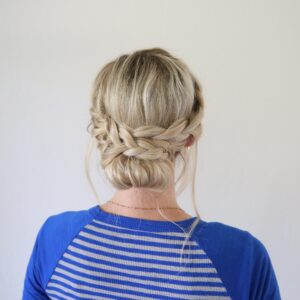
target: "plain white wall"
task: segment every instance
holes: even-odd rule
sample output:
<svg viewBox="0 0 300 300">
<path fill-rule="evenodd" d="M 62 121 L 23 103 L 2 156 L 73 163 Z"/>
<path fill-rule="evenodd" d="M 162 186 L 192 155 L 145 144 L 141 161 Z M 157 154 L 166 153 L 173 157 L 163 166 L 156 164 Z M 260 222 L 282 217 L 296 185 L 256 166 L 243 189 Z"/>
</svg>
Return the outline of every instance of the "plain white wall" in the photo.
<svg viewBox="0 0 300 300">
<path fill-rule="evenodd" d="M 196 74 L 203 85 L 206 104 L 202 138 L 199 143 L 197 186 L 198 206 L 203 219 L 207 221 L 220 221 L 249 231 L 263 242 L 271 257 L 284 299 L 298 299 L 299 259 L 299 150 L 299 94 L 299 7 L 299 1 L 177 1 L 173 0 L 129 1 L 9 1 L 0 1 L 1 60 L 0 83 L 1 105 L 1 148 L 0 229 L 1 238 L 0 299 L 20 299 L 25 271 L 38 229 L 48 216 L 67 210 L 85 209 L 95 205 L 96 201 L 84 175 L 84 159 L 88 138 L 87 127 L 89 120 L 88 113 L 92 80 L 103 64 L 121 54 L 138 49 L 156 46 L 165 48 L 184 60 Z M 91 173 L 103 203 L 115 192 L 93 165 Z M 188 189 L 179 198 L 180 203 L 190 214 L 194 214 L 190 198 L 191 194 Z"/>
</svg>

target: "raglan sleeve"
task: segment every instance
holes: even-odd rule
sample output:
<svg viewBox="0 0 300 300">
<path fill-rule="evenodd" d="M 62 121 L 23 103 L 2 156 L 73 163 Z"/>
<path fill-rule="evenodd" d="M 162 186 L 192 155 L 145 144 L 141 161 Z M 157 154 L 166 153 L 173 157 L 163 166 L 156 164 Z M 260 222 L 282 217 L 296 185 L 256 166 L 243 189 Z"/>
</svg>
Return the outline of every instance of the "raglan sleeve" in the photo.
<svg viewBox="0 0 300 300">
<path fill-rule="evenodd" d="M 281 300 L 280 291 L 277 278 L 275 272 L 270 256 L 264 244 L 257 238 L 250 234 L 252 237 L 253 244 L 252 251 L 253 261 L 252 276 L 250 290 L 251 295 L 249 299 L 256 300 Z"/>
<path fill-rule="evenodd" d="M 43 246 L 42 244 L 43 242 L 42 236 L 43 236 L 44 229 L 49 218 L 44 222 L 44 223 L 39 230 L 35 240 L 33 248 L 27 266 L 25 274 L 25 278 L 23 284 L 22 300 L 38 300 L 51 299 L 47 295 L 43 288 L 42 279 L 42 267 L 41 250 Z"/>
<path fill-rule="evenodd" d="M 39 230 L 35 240 L 25 274 L 22 296 L 22 300 L 44 300 L 49 299 L 47 288 L 50 279 L 60 258 L 66 250 L 69 244 L 82 228 L 93 219 L 95 212 L 91 210 L 67 211 L 49 216 Z"/>
</svg>

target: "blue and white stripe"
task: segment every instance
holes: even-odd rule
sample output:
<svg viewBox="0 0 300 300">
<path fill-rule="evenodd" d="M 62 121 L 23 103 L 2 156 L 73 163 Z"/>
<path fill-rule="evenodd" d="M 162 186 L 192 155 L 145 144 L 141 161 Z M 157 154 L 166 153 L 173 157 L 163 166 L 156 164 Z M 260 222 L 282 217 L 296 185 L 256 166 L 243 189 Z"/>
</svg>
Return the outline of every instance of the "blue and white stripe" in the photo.
<svg viewBox="0 0 300 300">
<path fill-rule="evenodd" d="M 193 238 L 188 241 L 184 250 L 181 265 L 179 260 L 185 235 L 180 232 L 157 232 L 138 230 L 114 225 L 95 218 L 84 227 L 71 242 L 59 261 L 48 283 L 46 291 L 50 299 L 94 299 L 109 300 L 113 299 L 124 300 L 142 299 L 147 300 L 161 299 L 186 300 L 231 300 L 229 295 L 213 263 L 202 248 Z"/>
</svg>

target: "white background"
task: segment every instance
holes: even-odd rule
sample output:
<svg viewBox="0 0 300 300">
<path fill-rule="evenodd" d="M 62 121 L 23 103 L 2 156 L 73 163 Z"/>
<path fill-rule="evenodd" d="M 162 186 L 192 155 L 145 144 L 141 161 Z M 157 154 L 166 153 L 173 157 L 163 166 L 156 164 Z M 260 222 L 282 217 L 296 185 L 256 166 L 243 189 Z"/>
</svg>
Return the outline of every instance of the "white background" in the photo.
<svg viewBox="0 0 300 300">
<path fill-rule="evenodd" d="M 89 186 L 84 173 L 84 159 L 88 138 L 87 127 L 89 120 L 88 113 L 92 80 L 103 64 L 121 54 L 148 47 L 162 47 L 184 60 L 198 77 L 203 86 L 206 105 L 202 139 L 199 143 L 197 186 L 198 207 L 203 220 L 217 221 L 248 230 L 263 242 L 270 254 L 280 287 L 283 299 L 299 300 L 299 287 L 296 283 L 299 273 L 299 156 L 300 150 L 299 135 L 299 78 L 299 1 L 174 1 L 140 1 L 19 1 L 0 1 L 1 63 L 0 73 L 1 117 L 0 121 L 1 141 L 0 233 L 1 237 L 0 299 L 20 299 L 25 271 L 38 229 L 48 216 L 67 210 L 86 209 L 98 203 Z M 103 204 L 115 191 L 97 170 L 94 162 L 91 167 L 93 180 Z M 180 196 L 180 205 L 193 215 L 189 190 Z"/>
</svg>

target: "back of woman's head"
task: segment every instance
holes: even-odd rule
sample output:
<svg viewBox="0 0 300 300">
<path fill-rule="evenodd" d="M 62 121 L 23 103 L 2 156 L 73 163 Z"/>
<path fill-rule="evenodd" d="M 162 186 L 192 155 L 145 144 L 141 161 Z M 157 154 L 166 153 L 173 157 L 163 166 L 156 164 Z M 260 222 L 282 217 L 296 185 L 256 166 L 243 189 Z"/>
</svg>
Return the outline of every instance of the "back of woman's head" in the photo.
<svg viewBox="0 0 300 300">
<path fill-rule="evenodd" d="M 160 48 L 152 48 L 137 51 L 119 57 L 105 65 L 96 76 L 93 87 L 92 96 L 90 132 L 101 153 L 101 165 L 109 181 L 118 189 L 127 189 L 133 187 L 141 187 L 156 191 L 163 191 L 167 186 L 174 175 L 176 159 L 179 153 L 185 162 L 189 154 L 185 145 L 188 138 L 192 136 L 195 145 L 202 132 L 201 124 L 204 106 L 200 84 L 183 61 L 173 56 L 167 51 Z"/>
</svg>

